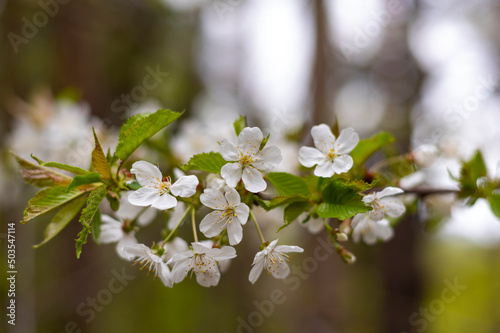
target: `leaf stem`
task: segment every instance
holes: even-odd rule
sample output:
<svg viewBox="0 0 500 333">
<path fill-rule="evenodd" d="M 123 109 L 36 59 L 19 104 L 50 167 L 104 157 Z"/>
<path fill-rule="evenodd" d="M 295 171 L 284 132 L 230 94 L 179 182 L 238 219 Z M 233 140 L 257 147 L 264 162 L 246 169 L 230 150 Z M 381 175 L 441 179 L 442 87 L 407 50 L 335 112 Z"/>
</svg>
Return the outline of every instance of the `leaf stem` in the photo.
<svg viewBox="0 0 500 333">
<path fill-rule="evenodd" d="M 196 242 L 198 242 L 198 238 L 196 229 L 195 218 L 195 211 L 193 208 L 191 211 L 192 224 L 194 240 Z"/>
<path fill-rule="evenodd" d="M 252 211 L 250 211 L 250 215 L 253 220 L 258 232 L 260 238 L 262 242 L 262 243 L 266 243 L 266 242 L 265 238 L 264 238 L 260 228 L 256 219 Z"/>
<path fill-rule="evenodd" d="M 176 226 L 168 235 L 162 243 L 161 242 L 160 248 L 164 248 L 163 247 L 168 241 L 171 237 L 177 230 L 183 221 L 186 217 L 188 213 L 192 208 L 190 205 L 185 211 L 183 215 Z"/>
</svg>

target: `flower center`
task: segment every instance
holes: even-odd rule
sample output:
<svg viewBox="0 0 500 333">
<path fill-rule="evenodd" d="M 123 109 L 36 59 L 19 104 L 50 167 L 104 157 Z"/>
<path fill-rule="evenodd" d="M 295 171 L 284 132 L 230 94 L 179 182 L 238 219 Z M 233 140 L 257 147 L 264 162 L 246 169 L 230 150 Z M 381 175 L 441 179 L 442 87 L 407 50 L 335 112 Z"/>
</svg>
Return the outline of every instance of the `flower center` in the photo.
<svg viewBox="0 0 500 333">
<path fill-rule="evenodd" d="M 234 208 L 228 205 L 222 213 L 222 216 L 223 220 L 230 224 L 232 219 L 232 218 L 237 216 Z"/>
<path fill-rule="evenodd" d="M 242 152 L 240 157 L 239 162 L 242 167 L 245 167 L 250 165 L 255 162 L 255 159 L 253 158 L 253 154 L 251 155 L 244 155 Z"/>
<path fill-rule="evenodd" d="M 337 156 L 336 152 L 332 149 L 330 149 L 328 153 L 326 155 L 326 159 L 329 161 L 333 162 L 334 160 Z"/>
<path fill-rule="evenodd" d="M 208 273 L 210 277 L 217 273 L 217 264 L 215 260 L 202 254 L 195 253 L 193 257 L 188 265 L 187 271 L 191 270 L 198 275 L 199 273 L 204 274 Z"/>
<path fill-rule="evenodd" d="M 268 254 L 267 258 L 266 267 L 265 267 L 268 272 L 268 276 L 271 272 L 278 274 L 279 276 L 279 270 L 281 265 L 284 264 L 286 265 L 285 261 L 289 261 L 289 256 L 284 253 L 282 253 L 278 251 L 273 250 Z"/>
<path fill-rule="evenodd" d="M 158 178 L 158 182 L 155 186 L 160 196 L 170 191 L 171 183 L 171 179 L 170 177 L 166 177 L 163 181 L 160 181 Z"/>
</svg>

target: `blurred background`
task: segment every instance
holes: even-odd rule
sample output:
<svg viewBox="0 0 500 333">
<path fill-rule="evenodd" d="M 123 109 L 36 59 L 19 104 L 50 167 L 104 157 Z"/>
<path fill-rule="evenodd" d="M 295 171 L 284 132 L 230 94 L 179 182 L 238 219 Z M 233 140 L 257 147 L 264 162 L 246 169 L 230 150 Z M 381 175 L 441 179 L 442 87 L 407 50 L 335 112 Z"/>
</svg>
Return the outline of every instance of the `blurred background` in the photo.
<svg viewBox="0 0 500 333">
<path fill-rule="evenodd" d="M 395 239 L 373 247 L 349 242 L 345 246 L 357 255 L 357 264 L 346 266 L 335 253 L 318 258 L 315 248 L 329 254 L 324 233 L 310 234 L 297 223 L 280 232 L 280 243 L 303 246 L 305 253 L 291 256 L 295 268 L 288 283 L 262 276 L 254 286 L 246 279 L 259 242 L 251 226 L 245 228 L 245 238 L 231 266 L 216 288 L 202 288 L 189 279 L 171 289 L 117 257 L 113 246 L 87 243 L 81 258 L 75 259 L 74 240 L 80 228 L 76 221 L 52 241 L 36 250 L 31 246 L 40 242 L 48 219 L 41 218 L 21 226 L 22 212 L 37 189 L 23 183 L 9 149 L 27 158 L 32 152 L 38 157 L 88 168 L 93 144 L 90 127 L 95 126 L 104 149 L 115 146 L 120 125 L 132 114 L 166 108 L 185 112 L 182 118 L 136 153 L 136 157 L 162 164 L 165 157 L 174 158 L 169 168 L 187 161 L 192 154 L 218 149 L 217 140 L 232 136 L 232 122 L 241 114 L 247 116 L 250 126 L 260 126 L 279 145 L 284 155 L 281 170 L 296 173 L 298 144 L 308 144 L 310 126 L 321 123 L 355 128 L 363 139 L 385 129 L 397 137 L 396 153 L 419 151 L 426 157 L 416 172 L 398 182 L 401 187 L 452 190 L 458 188 L 447 172 L 457 175 L 460 161 L 470 158 L 477 147 L 482 150 L 491 177 L 500 177 L 500 98 L 499 94 L 500 2 L 493 0 L 270 0 L 40 0 L 1 0 L 0 4 L 2 39 L 0 51 L 0 129 L 1 133 L 0 204 L 2 263 L 6 262 L 7 223 L 15 221 L 17 254 L 16 327 L 1 321 L 7 332 L 137 332 L 142 331 L 199 332 L 500 332 L 500 222 L 481 199 L 472 209 L 454 200 L 453 194 L 427 195 L 414 204 L 408 197 L 410 214 L 395 228 Z M 266 237 L 272 238 L 283 217 L 279 212 L 260 215 Z M 157 223 L 144 231 L 143 240 L 154 240 L 162 224 Z M 2 279 L 1 299 L 7 299 L 7 279 Z"/>
</svg>

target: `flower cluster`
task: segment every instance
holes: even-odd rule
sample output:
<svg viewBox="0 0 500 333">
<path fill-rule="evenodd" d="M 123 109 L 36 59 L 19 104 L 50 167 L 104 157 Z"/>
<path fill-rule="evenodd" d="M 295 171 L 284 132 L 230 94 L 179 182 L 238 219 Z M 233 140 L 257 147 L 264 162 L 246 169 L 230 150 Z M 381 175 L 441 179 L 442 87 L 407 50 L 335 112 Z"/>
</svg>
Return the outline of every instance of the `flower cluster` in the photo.
<svg viewBox="0 0 500 333">
<path fill-rule="evenodd" d="M 280 148 L 267 145 L 268 140 L 258 127 L 246 127 L 241 130 L 235 143 L 224 138 L 220 143 L 220 173 L 209 173 L 206 178 L 175 172 L 175 181 L 169 176 L 164 177 L 158 166 L 145 161 L 133 162 L 128 183 L 136 190 L 117 194 L 122 198 L 115 216 L 103 215 L 98 241 L 102 243 L 116 243 L 117 254 L 125 260 L 132 260 L 158 277 L 167 288 L 181 282 L 188 276 L 196 275 L 196 280 L 201 286 L 208 287 L 217 285 L 221 277 L 221 272 L 227 268 L 231 260 L 237 256 L 235 246 L 243 242 L 244 228 L 249 219 L 253 220 L 261 241 L 261 251 L 256 253 L 249 274 L 249 281 L 254 284 L 264 270 L 274 278 L 283 279 L 289 275 L 289 253 L 305 251 L 300 247 L 292 245 L 278 245 L 278 239 L 267 242 L 252 211 L 254 205 L 272 205 L 273 199 L 266 204 L 263 200 L 267 194 L 262 194 L 268 187 L 267 179 L 272 182 L 267 173 L 276 168 L 282 160 Z M 355 163 L 350 154 L 359 142 L 359 135 L 351 128 L 343 129 L 337 138 L 326 124 L 312 127 L 311 132 L 315 147 L 302 147 L 299 152 L 298 161 L 306 168 L 314 168 L 318 193 L 322 193 L 321 185 L 329 182 L 341 182 Z M 357 243 L 361 236 L 367 244 L 374 244 L 378 239 L 387 240 L 394 234 L 385 216 L 398 217 L 405 211 L 404 205 L 392 196 L 401 193 L 400 189 L 389 187 L 382 191 L 364 196 L 362 201 L 373 209 L 368 212 L 356 215 L 351 222 L 353 240 Z M 303 220 L 305 226 L 312 232 L 317 233 L 326 228 L 334 243 L 348 240 L 349 230 L 345 228 L 341 231 L 330 226 L 328 216 L 318 216 L 321 199 L 310 199 L 298 193 L 290 198 L 291 205 L 295 199 L 300 200 L 302 210 L 293 217 Z M 136 237 L 137 232 L 149 225 L 159 211 L 163 211 L 170 217 L 161 241 L 150 246 L 140 243 Z M 184 239 L 176 236 L 178 228 L 190 216 L 194 240 L 189 245 Z M 345 262 L 354 262 L 354 256 L 337 243 L 337 251 Z M 207 240 L 198 240 L 198 230 L 205 236 Z M 197 224 L 197 215 L 202 215 L 201 219 Z M 280 187 L 273 183 L 278 192 Z"/>
</svg>

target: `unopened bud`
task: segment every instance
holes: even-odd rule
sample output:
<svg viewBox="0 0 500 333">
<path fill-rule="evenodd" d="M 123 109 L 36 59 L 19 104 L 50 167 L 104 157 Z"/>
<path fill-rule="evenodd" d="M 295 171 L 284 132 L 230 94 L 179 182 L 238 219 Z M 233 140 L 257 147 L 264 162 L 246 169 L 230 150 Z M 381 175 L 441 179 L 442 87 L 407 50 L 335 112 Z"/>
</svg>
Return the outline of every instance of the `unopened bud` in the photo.
<svg viewBox="0 0 500 333">
<path fill-rule="evenodd" d="M 344 242 L 348 240 L 348 236 L 344 233 L 340 231 L 338 230 L 340 229 L 335 229 L 333 232 L 336 240 L 339 242 Z"/>
<path fill-rule="evenodd" d="M 337 251 L 343 261 L 348 264 L 352 264 L 355 263 L 356 259 L 355 255 L 349 251 L 344 248 L 344 247 L 341 246 L 337 248 Z"/>
</svg>

